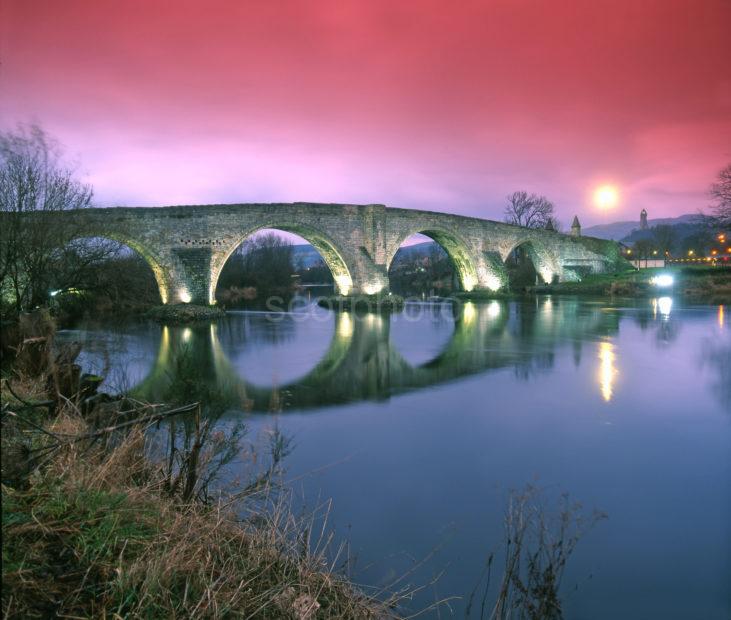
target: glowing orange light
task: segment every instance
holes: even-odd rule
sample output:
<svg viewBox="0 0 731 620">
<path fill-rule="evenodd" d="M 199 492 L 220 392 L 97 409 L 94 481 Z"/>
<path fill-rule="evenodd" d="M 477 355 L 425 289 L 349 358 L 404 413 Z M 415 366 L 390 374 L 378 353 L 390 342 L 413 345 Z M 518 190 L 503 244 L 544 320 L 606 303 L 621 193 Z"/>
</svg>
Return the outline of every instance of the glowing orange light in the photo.
<svg viewBox="0 0 731 620">
<path fill-rule="evenodd" d="M 719 328 L 723 329 L 724 327 L 725 320 L 724 311 L 724 307 L 723 305 L 719 305 L 718 310 L 718 322 Z"/>
</svg>

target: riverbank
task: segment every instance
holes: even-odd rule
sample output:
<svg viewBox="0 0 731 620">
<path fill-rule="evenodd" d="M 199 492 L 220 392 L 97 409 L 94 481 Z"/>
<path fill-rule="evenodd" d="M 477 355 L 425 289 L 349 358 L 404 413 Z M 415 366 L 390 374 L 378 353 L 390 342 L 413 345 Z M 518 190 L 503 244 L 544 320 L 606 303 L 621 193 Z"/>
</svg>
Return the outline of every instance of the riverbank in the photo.
<svg viewBox="0 0 731 620">
<path fill-rule="evenodd" d="M 461 301 L 479 301 L 523 299 L 536 295 L 567 295 L 593 297 L 618 297 L 642 299 L 664 295 L 676 295 L 695 303 L 731 303 L 731 267 L 693 266 L 670 266 L 665 268 L 633 270 L 617 274 L 604 274 L 588 275 L 578 282 L 564 282 L 547 285 L 539 285 L 528 287 L 524 292 L 479 290 L 454 293 L 452 297 Z M 670 276 L 671 280 L 666 277 L 657 280 L 658 276 Z"/>
<path fill-rule="evenodd" d="M 161 468 L 146 457 L 144 434 L 136 428 L 114 450 L 91 449 L 85 442 L 66 446 L 23 487 L 2 486 L 3 573 L 2 604 L 5 618 L 52 617 L 232 617 L 347 618 L 392 617 L 384 606 L 362 594 L 340 576 L 329 571 L 325 559 L 301 548 L 292 517 L 285 509 L 242 524 L 233 512 L 221 504 L 209 506 L 196 502 L 184 502 L 170 492 Z M 82 437 L 94 431 L 73 412 L 65 411 L 45 427 L 49 433 Z"/>
<path fill-rule="evenodd" d="M 171 324 L 181 324 L 218 319 L 225 315 L 225 310 L 217 306 L 207 306 L 191 304 L 151 304 L 147 303 L 131 304 L 108 305 L 92 302 L 85 304 L 83 299 L 77 299 L 74 306 L 66 304 L 56 305 L 51 308 L 55 320 L 61 328 L 73 326 L 83 320 L 130 320 L 139 319 Z"/>
<path fill-rule="evenodd" d="M 643 298 L 655 297 L 663 295 L 677 295 L 689 301 L 700 303 L 731 303 L 731 267 L 695 266 L 670 266 L 666 268 L 635 270 L 616 275 L 600 274 L 587 276 L 580 282 L 569 282 L 531 287 L 530 292 L 534 294 L 557 294 Z"/>
<path fill-rule="evenodd" d="M 146 319 L 162 323 L 181 324 L 202 321 L 214 320 L 225 316 L 225 311 L 219 307 L 213 306 L 203 306 L 191 304 L 171 304 L 154 307 L 149 309 L 141 316 Z"/>
<path fill-rule="evenodd" d="M 392 294 L 384 295 L 360 295 L 356 294 L 347 296 L 337 295 L 324 297 L 317 299 L 318 306 L 336 311 L 388 312 L 401 310 L 404 306 L 404 300 L 401 296 Z"/>
</svg>

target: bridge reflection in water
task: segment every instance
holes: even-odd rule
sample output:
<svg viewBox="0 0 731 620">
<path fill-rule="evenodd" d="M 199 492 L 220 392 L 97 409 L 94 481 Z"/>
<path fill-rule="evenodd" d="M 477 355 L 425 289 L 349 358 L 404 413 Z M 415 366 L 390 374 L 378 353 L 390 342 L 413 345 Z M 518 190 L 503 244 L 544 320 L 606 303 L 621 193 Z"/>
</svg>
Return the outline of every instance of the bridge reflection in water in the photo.
<svg viewBox="0 0 731 620">
<path fill-rule="evenodd" d="M 592 364 L 599 346 L 600 388 L 605 399 L 611 399 L 615 360 L 604 339 L 618 330 L 620 314 L 599 304 L 593 305 L 568 299 L 544 298 L 531 303 L 493 302 L 485 304 L 436 305 L 407 308 L 404 314 L 392 315 L 339 313 L 335 315 L 331 339 L 326 351 L 313 368 L 300 377 L 274 385 L 261 385 L 242 375 L 240 365 L 233 362 L 227 351 L 249 338 L 243 327 L 245 315 L 230 315 L 216 323 L 187 327 L 163 327 L 156 361 L 150 373 L 133 391 L 138 398 L 160 402 L 176 381 L 185 380 L 197 382 L 216 394 L 229 409 L 261 412 L 284 409 L 302 410 L 363 400 L 381 400 L 399 394 L 457 380 L 491 370 L 513 368 L 519 377 L 527 378 L 552 366 L 558 347 L 573 347 L 574 361 L 579 364 L 585 340 L 592 341 Z M 428 329 L 424 318 L 413 320 L 417 312 L 427 313 L 451 326 L 451 335 L 440 352 L 420 365 L 410 363 L 396 344 L 398 330 Z M 270 338 L 286 338 L 298 329 L 298 317 L 283 314 L 257 317 L 280 325 L 269 334 Z M 178 364 L 181 355 L 188 357 L 188 363 Z"/>
</svg>

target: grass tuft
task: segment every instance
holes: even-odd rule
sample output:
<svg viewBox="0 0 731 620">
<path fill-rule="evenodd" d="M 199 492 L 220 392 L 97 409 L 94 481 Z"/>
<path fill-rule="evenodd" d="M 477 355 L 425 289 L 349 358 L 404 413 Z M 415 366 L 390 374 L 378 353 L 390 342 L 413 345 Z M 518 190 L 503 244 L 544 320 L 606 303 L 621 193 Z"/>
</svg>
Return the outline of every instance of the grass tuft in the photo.
<svg viewBox="0 0 731 620">
<path fill-rule="evenodd" d="M 271 502 L 271 510 L 261 511 L 259 502 L 255 519 L 241 521 L 231 509 L 220 503 L 208 505 L 198 501 L 181 502 L 181 496 L 169 494 L 168 475 L 163 464 L 154 464 L 146 455 L 146 436 L 140 429 L 134 429 L 111 449 L 78 441 L 65 443 L 46 466 L 34 472 L 24 487 L 2 486 L 3 575 L 2 594 L 3 617 L 11 618 L 80 617 L 213 618 L 240 617 L 275 618 L 393 618 L 391 607 L 357 590 L 345 577 L 330 570 L 323 552 L 312 552 L 300 542 L 308 537 L 299 522 L 291 516 L 284 501 Z M 90 434 L 83 420 L 73 412 L 65 411 L 49 427 L 50 432 L 65 436 Z"/>
</svg>

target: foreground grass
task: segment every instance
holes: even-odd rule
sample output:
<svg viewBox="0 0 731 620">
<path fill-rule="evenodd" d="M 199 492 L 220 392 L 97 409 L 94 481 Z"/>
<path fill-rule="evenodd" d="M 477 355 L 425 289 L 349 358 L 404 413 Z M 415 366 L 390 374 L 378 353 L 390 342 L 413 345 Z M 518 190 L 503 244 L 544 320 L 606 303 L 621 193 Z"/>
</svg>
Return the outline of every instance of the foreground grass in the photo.
<svg viewBox="0 0 731 620">
<path fill-rule="evenodd" d="M 163 471 L 146 456 L 144 433 L 134 429 L 114 450 L 89 447 L 82 442 L 69 443 L 53 459 L 17 488 L 2 485 L 2 602 L 3 618 L 85 617 L 208 618 L 248 617 L 261 618 L 392 618 L 389 607 L 361 593 L 344 578 L 332 571 L 323 554 L 311 553 L 308 536 L 282 504 L 257 513 L 256 520 L 239 521 L 232 511 L 222 506 L 183 502 L 169 491 Z M 82 418 L 65 410 L 46 430 L 60 437 L 81 436 L 89 430 Z"/>
</svg>

